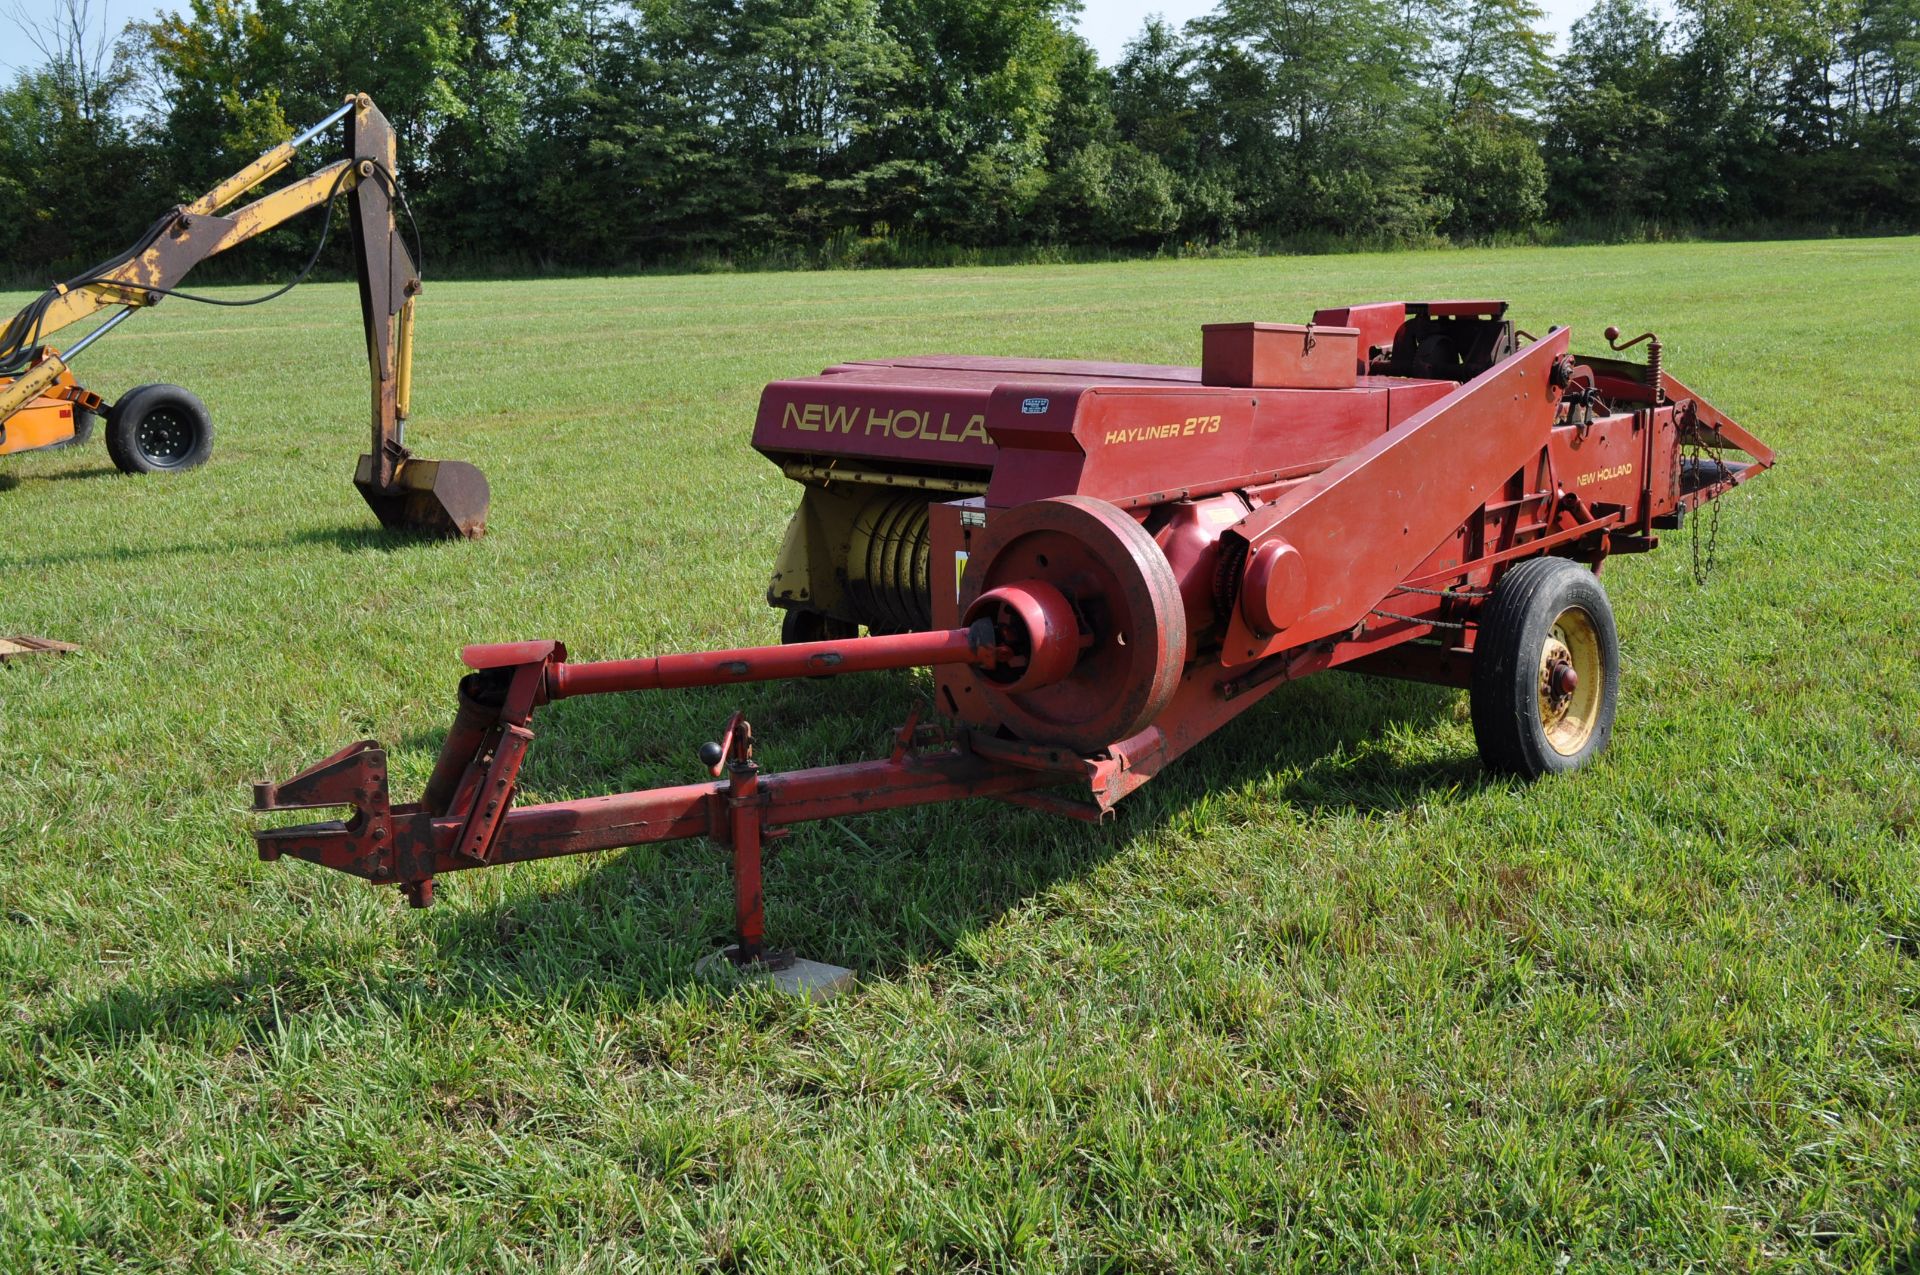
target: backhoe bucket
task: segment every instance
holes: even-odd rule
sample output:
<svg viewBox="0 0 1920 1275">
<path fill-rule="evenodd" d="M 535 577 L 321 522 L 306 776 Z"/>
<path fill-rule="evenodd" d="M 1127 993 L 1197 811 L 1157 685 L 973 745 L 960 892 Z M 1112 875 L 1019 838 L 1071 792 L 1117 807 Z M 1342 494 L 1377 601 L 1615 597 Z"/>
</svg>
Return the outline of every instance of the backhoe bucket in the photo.
<svg viewBox="0 0 1920 1275">
<path fill-rule="evenodd" d="M 484 534 L 490 501 L 489 481 L 476 466 L 462 461 L 409 458 L 399 463 L 392 485 L 383 488 L 374 481 L 374 456 L 363 454 L 359 459 L 354 482 L 385 530 L 435 537 L 477 539 Z"/>
</svg>

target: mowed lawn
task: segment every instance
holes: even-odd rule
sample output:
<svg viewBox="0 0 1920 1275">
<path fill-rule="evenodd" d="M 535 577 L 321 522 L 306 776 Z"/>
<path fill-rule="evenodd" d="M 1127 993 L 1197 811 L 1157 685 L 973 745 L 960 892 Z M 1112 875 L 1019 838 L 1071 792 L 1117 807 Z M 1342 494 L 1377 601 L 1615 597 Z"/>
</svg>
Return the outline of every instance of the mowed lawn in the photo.
<svg viewBox="0 0 1920 1275">
<path fill-rule="evenodd" d="M 348 482 L 366 433 L 361 331 L 351 286 L 312 286 L 254 311 L 167 303 L 101 345 L 80 366 L 109 395 L 152 379 L 196 388 L 219 422 L 213 463 L 180 478 L 121 478 L 95 447 L 0 462 L 0 629 L 77 641 L 82 654 L 0 668 L 0 1270 L 29 1270 L 1915 1270 L 1920 1189 L 1920 239 L 1480 252 L 925 272 L 434 284 L 421 306 L 414 447 L 478 463 L 493 481 L 492 533 L 480 544 L 390 543 Z M 1460 295 L 1510 297 L 1523 328 L 1659 330 L 1673 371 L 1782 451 L 1779 468 L 1726 502 L 1711 584 L 1692 584 L 1687 536 L 1608 568 L 1626 666 L 1613 750 L 1585 774 L 1530 786 L 1482 778 L 1462 693 L 1330 674 L 1282 690 L 1131 799 L 1105 830 L 981 802 L 803 828 L 769 865 L 769 927 L 780 944 L 861 970 L 858 990 L 826 1006 L 705 986 L 692 971 L 731 923 L 725 862 L 693 843 L 449 878 L 433 910 L 305 864 L 255 861 L 248 791 L 363 736 L 391 745 L 396 795 L 417 794 L 451 710 L 463 642 L 554 636 L 587 659 L 773 640 L 763 589 L 796 490 L 747 444 L 761 384 L 850 358 L 940 351 L 1195 362 L 1203 321 L 1304 319 L 1317 304 Z M 922 677 L 871 677 L 571 702 L 543 713 L 525 795 L 546 800 L 698 778 L 695 750 L 736 706 L 749 711 L 772 769 L 875 756 L 929 685 Z"/>
</svg>

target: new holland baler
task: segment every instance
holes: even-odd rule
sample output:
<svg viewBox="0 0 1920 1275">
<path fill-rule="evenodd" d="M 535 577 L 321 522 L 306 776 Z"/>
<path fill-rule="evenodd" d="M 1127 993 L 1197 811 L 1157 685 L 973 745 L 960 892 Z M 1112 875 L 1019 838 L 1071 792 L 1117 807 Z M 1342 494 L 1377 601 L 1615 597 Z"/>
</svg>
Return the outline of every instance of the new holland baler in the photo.
<svg viewBox="0 0 1920 1275">
<path fill-rule="evenodd" d="M 1772 451 L 1663 370 L 1658 339 L 1608 340 L 1616 352 L 1647 342 L 1647 362 L 1573 354 L 1565 327 L 1535 339 L 1513 327 L 1504 302 L 1444 301 L 1322 309 L 1309 324 L 1223 324 L 1205 328 L 1199 368 L 951 357 L 846 364 L 765 389 L 753 442 L 805 490 L 775 568 L 768 599 L 786 612 L 782 646 L 579 663 L 555 640 L 467 647 L 455 721 L 420 800 L 392 803 L 384 750 L 365 740 L 254 796 L 259 811 L 345 808 L 346 819 L 255 832 L 263 859 L 292 856 L 401 888 L 416 906 L 430 903 L 438 876 L 466 869 L 672 840 L 706 838 L 732 855 L 738 936 L 728 955 L 743 966 L 778 967 L 763 934 L 762 845 L 802 822 L 964 798 L 995 798 L 1095 821 L 1188 749 L 1289 681 L 1337 667 L 1467 687 L 1477 745 L 1491 770 L 1529 778 L 1577 769 L 1606 747 L 1621 675 L 1614 621 L 1598 572 L 1612 554 L 1650 551 L 1663 531 L 1772 464 Z M 752 727 L 737 713 L 700 753 L 711 781 L 579 801 L 516 806 L 517 779 L 541 704 L 576 696 L 914 668 L 935 669 L 933 708 L 946 725 L 909 721 L 878 760 L 767 775 L 754 760 Z"/>
</svg>

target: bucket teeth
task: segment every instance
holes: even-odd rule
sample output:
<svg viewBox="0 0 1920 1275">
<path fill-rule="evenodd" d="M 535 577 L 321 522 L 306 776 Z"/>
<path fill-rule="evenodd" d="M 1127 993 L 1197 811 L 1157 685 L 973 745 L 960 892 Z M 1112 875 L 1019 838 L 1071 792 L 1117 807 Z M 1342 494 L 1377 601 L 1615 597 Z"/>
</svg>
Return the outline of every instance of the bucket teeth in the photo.
<svg viewBox="0 0 1920 1275">
<path fill-rule="evenodd" d="M 490 501 L 490 488 L 486 477 L 474 465 L 460 461 L 409 458 L 401 462 L 392 486 L 384 489 L 372 483 L 373 457 L 362 455 L 354 482 L 384 528 L 388 530 L 442 538 L 478 538 L 484 534 Z"/>
</svg>

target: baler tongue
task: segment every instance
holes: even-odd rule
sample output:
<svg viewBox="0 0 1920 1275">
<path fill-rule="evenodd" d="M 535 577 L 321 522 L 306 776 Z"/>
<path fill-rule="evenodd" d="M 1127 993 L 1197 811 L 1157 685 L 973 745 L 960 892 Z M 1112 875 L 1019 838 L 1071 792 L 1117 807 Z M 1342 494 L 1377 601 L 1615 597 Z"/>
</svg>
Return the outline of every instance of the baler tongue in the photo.
<svg viewBox="0 0 1920 1275">
<path fill-rule="evenodd" d="M 392 482 L 383 488 L 376 480 L 373 455 L 361 455 L 354 482 L 385 530 L 444 538 L 477 538 L 484 534 L 490 501 L 489 481 L 477 467 L 467 462 L 410 457 L 397 464 Z"/>
</svg>

